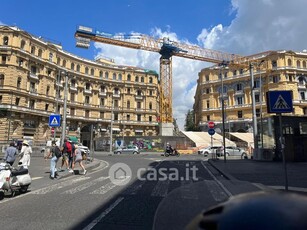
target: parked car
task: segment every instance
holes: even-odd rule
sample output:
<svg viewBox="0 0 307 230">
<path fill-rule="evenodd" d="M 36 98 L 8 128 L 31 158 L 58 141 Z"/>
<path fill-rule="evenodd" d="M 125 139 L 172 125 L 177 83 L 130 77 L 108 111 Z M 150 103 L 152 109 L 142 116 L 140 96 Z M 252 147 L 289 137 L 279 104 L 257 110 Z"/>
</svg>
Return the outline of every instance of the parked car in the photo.
<svg viewBox="0 0 307 230">
<path fill-rule="evenodd" d="M 208 156 L 209 154 L 216 153 L 216 151 L 221 147 L 219 146 L 211 146 L 198 150 L 198 154 L 201 154 L 205 156 Z"/>
<path fill-rule="evenodd" d="M 89 156 L 90 152 L 89 148 L 88 147 L 83 145 L 80 143 L 76 142 L 72 142 L 73 144 L 77 144 L 79 147 L 81 151 L 82 155 L 84 155 Z M 43 154 L 47 154 L 52 145 L 52 141 L 50 140 L 48 140 L 46 144 L 47 145 L 42 148 L 41 149 L 41 153 Z M 57 146 L 60 146 L 60 140 L 57 140 L 56 143 Z"/>
<path fill-rule="evenodd" d="M 76 142 L 72 142 L 73 144 L 77 144 L 79 149 L 81 150 L 81 154 L 84 155 L 89 156 L 90 155 L 90 151 L 88 147 L 81 144 L 82 143 Z"/>
<path fill-rule="evenodd" d="M 124 153 L 133 154 L 139 154 L 140 152 L 137 146 L 127 146 L 129 147 L 119 148 L 114 151 L 114 154 L 120 154 Z"/>
<path fill-rule="evenodd" d="M 226 156 L 240 156 L 240 157 L 245 159 L 246 157 L 247 159 L 247 152 L 245 150 L 238 147 L 231 146 L 227 146 L 225 150 Z M 222 156 L 224 155 L 224 151 L 222 147 L 217 150 L 217 156 Z"/>
</svg>

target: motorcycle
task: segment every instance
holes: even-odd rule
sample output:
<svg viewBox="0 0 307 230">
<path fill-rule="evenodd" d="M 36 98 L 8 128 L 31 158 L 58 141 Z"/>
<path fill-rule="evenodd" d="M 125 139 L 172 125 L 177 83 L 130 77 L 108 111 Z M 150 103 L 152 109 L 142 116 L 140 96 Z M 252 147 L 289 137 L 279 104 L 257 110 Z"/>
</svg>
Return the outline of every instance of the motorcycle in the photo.
<svg viewBox="0 0 307 230">
<path fill-rule="evenodd" d="M 24 168 L 21 166 L 17 169 L 13 167 L 6 163 L 0 163 L 0 199 L 2 198 L 3 200 L 4 196 L 4 193 L 7 192 L 11 193 L 11 196 L 14 196 L 16 191 L 20 191 L 18 192 L 23 193 L 27 192 L 28 188 L 31 183 L 32 180 L 30 175 L 28 169 Z"/>
<path fill-rule="evenodd" d="M 170 156 L 175 156 L 179 157 L 180 155 L 180 153 L 175 149 L 173 149 L 173 150 L 169 152 L 170 151 L 165 151 L 164 155 L 167 157 Z"/>
</svg>

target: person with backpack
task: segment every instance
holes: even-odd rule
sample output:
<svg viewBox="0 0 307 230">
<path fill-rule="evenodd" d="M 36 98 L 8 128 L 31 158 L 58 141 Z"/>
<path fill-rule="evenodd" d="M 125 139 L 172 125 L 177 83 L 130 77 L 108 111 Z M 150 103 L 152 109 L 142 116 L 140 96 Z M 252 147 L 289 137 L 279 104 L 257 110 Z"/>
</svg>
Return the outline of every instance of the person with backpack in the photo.
<svg viewBox="0 0 307 230">
<path fill-rule="evenodd" d="M 70 167 L 70 163 L 73 159 L 72 145 L 65 137 L 64 142 L 62 147 L 62 151 L 63 155 L 61 169 L 63 168 L 64 164 L 66 165 L 67 169 L 69 172 L 73 172 L 73 171 Z"/>
<path fill-rule="evenodd" d="M 48 154 L 45 159 L 48 159 L 51 155 L 50 168 L 50 179 L 53 179 L 57 177 L 58 175 L 57 171 L 56 166 L 58 160 L 62 155 L 60 148 L 57 146 L 55 141 L 52 141 L 52 146 Z"/>
</svg>

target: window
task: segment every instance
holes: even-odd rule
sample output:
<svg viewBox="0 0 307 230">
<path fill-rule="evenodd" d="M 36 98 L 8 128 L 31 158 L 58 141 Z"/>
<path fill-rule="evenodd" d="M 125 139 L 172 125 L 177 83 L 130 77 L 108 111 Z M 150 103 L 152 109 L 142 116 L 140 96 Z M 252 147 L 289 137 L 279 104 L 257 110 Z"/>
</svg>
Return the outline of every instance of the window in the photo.
<svg viewBox="0 0 307 230">
<path fill-rule="evenodd" d="M 3 87 L 4 83 L 4 76 L 2 73 L 0 76 L 0 87 Z"/>
<path fill-rule="evenodd" d="M 260 117 L 261 113 L 260 115 L 260 109 L 256 109 L 256 117 Z"/>
<path fill-rule="evenodd" d="M 118 88 L 115 88 L 114 91 L 114 95 L 118 95 L 116 96 L 120 95 L 120 92 Z"/>
<path fill-rule="evenodd" d="M 40 48 L 38 51 L 38 55 L 41 59 L 42 57 L 42 50 Z"/>
<path fill-rule="evenodd" d="M 127 88 L 127 93 L 130 94 L 131 93 L 131 89 L 129 88 Z"/>
<path fill-rule="evenodd" d="M 86 90 L 91 90 L 91 84 L 90 83 L 86 83 Z"/>
<path fill-rule="evenodd" d="M 58 56 L 57 59 L 57 65 L 60 65 L 61 60 Z"/>
<path fill-rule="evenodd" d="M 300 92 L 300 94 L 301 100 L 305 100 L 305 92 Z"/>
<path fill-rule="evenodd" d="M 244 73 L 244 69 L 240 69 L 240 74 L 242 75 Z"/>
<path fill-rule="evenodd" d="M 131 75 L 129 73 L 127 76 L 127 81 L 131 81 Z"/>
<path fill-rule="evenodd" d="M 70 101 L 73 102 L 75 102 L 75 93 L 71 93 Z"/>
<path fill-rule="evenodd" d="M 152 122 L 152 116 L 149 116 L 149 122 Z"/>
<path fill-rule="evenodd" d="M 67 68 L 66 67 L 66 60 L 63 60 L 63 64 L 62 62 L 63 67 Z"/>
<path fill-rule="evenodd" d="M 243 103 L 243 98 L 241 97 L 237 97 L 236 99 L 237 105 L 242 105 Z"/>
<path fill-rule="evenodd" d="M 49 61 L 52 62 L 53 57 L 53 53 L 50 52 L 49 55 Z"/>
<path fill-rule="evenodd" d="M 118 113 L 114 113 L 114 117 L 113 117 L 115 121 L 118 121 L 119 117 Z"/>
<path fill-rule="evenodd" d="M 31 99 L 29 102 L 29 108 L 31 109 L 35 109 L 35 100 Z"/>
<path fill-rule="evenodd" d="M 239 111 L 237 112 L 238 118 L 243 118 L 243 112 L 242 111 Z"/>
<path fill-rule="evenodd" d="M 113 73 L 113 80 L 116 80 L 116 73 Z"/>
<path fill-rule="evenodd" d="M 130 115 L 128 113 L 126 116 L 126 120 L 129 121 L 130 121 Z"/>
<path fill-rule="evenodd" d="M 17 82 L 17 86 L 16 84 L 18 90 L 19 89 L 21 88 L 21 77 L 18 77 Z"/>
<path fill-rule="evenodd" d="M 26 44 L 24 40 L 21 40 L 21 44 L 20 47 L 23 51 L 25 48 L 25 44 Z"/>
<path fill-rule="evenodd" d="M 87 66 L 85 69 L 85 74 L 89 74 L 89 68 Z"/>
<path fill-rule="evenodd" d="M 259 94 L 255 94 L 255 102 L 258 103 L 260 102 L 260 95 Z"/>
<path fill-rule="evenodd" d="M 306 61 L 303 61 L 303 68 L 306 68 Z"/>
<path fill-rule="evenodd" d="M 210 88 L 206 88 L 206 94 L 209 94 L 210 92 Z"/>
<path fill-rule="evenodd" d="M 255 80 L 254 82 L 254 86 L 255 90 L 256 88 L 260 88 L 260 81 L 259 80 Z"/>
<path fill-rule="evenodd" d="M 7 56 L 6 55 L 2 55 L 2 64 L 5 64 L 6 62 Z"/>
<path fill-rule="evenodd" d="M 114 100 L 114 107 L 117 108 L 118 108 L 119 104 L 118 100 Z"/>
<path fill-rule="evenodd" d="M 210 115 L 207 115 L 207 121 L 208 121 L 212 120 L 210 119 Z"/>
<path fill-rule="evenodd" d="M 150 102 L 149 105 L 149 109 L 152 110 L 152 102 Z"/>
<path fill-rule="evenodd" d="M 142 96 L 142 91 L 141 90 L 137 90 L 137 96 Z"/>
<path fill-rule="evenodd" d="M 6 35 L 3 39 L 3 45 L 8 45 L 9 41 L 8 37 Z"/>
<path fill-rule="evenodd" d="M 207 108 L 210 108 L 210 101 L 208 100 L 206 101 L 207 105 L 206 103 Z"/>
<path fill-rule="evenodd" d="M 141 82 L 144 83 L 144 77 L 141 77 Z"/>
<path fill-rule="evenodd" d="M 76 80 L 75 79 L 71 79 L 71 87 L 74 88 L 76 87 Z"/>
<path fill-rule="evenodd" d="M 139 81 L 139 77 L 137 75 L 135 78 L 135 82 L 138 82 Z"/>
<path fill-rule="evenodd" d="M 100 100 L 100 106 L 104 106 L 105 104 L 105 100 L 106 99 L 102 98 Z"/>
<path fill-rule="evenodd" d="M 85 104 L 89 104 L 90 102 L 90 97 L 89 96 L 85 96 Z"/>
<path fill-rule="evenodd" d="M 93 77 L 94 75 L 94 68 L 93 70 L 92 68 L 90 72 Z"/>
<path fill-rule="evenodd" d="M 49 96 L 50 90 L 50 86 L 48 85 L 46 89 L 46 96 Z"/>
<path fill-rule="evenodd" d="M 141 114 L 137 114 L 137 121 L 141 121 Z"/>
<path fill-rule="evenodd" d="M 35 54 L 35 47 L 33 45 L 31 48 L 31 54 Z"/>
<path fill-rule="evenodd" d="M 297 60 L 297 68 L 300 68 L 300 62 L 301 61 Z"/>
<path fill-rule="evenodd" d="M 89 118 L 90 112 L 91 111 L 87 110 L 85 112 L 85 118 Z"/>
<path fill-rule="evenodd" d="M 105 72 L 105 78 L 108 79 L 109 75 L 109 73 L 107 72 Z"/>
<path fill-rule="evenodd" d="M 70 114 L 71 116 L 75 116 L 75 108 L 70 108 Z"/>
<path fill-rule="evenodd" d="M 78 63 L 76 70 L 78 72 L 80 72 L 80 65 Z"/>
<path fill-rule="evenodd" d="M 74 63 L 71 63 L 71 70 L 74 70 L 75 66 Z"/>
<path fill-rule="evenodd" d="M 141 102 L 137 102 L 137 109 L 141 109 Z"/>
<path fill-rule="evenodd" d="M 100 112 L 100 119 L 104 119 L 105 115 L 105 113 L 104 112 Z"/>
<path fill-rule="evenodd" d="M 206 75 L 205 77 L 205 81 L 207 81 L 208 83 L 209 79 L 209 75 Z"/>
<path fill-rule="evenodd" d="M 149 90 L 149 96 L 153 96 L 153 90 Z"/>
<path fill-rule="evenodd" d="M 120 80 L 121 82 L 122 78 L 122 74 L 119 74 L 118 76 L 118 80 Z"/>
<path fill-rule="evenodd" d="M 153 82 L 153 78 L 151 77 L 149 77 L 149 83 L 152 84 Z"/>
<path fill-rule="evenodd" d="M 61 109 L 61 107 L 62 106 L 58 105 L 57 110 L 58 113 L 60 113 Z"/>
<path fill-rule="evenodd" d="M 130 101 L 128 99 L 127 104 L 127 108 L 130 109 Z"/>
<path fill-rule="evenodd" d="M 45 111 L 48 111 L 49 105 L 47 102 L 45 105 Z"/>
<path fill-rule="evenodd" d="M 21 68 L 23 65 L 23 60 L 24 59 L 20 58 L 18 60 L 18 64 Z"/>
<path fill-rule="evenodd" d="M 99 76 L 101 80 L 103 77 L 103 71 L 99 71 Z"/>
<path fill-rule="evenodd" d="M 272 68 L 276 68 L 277 66 L 277 61 L 276 60 L 272 60 Z"/>
<path fill-rule="evenodd" d="M 101 85 L 100 87 L 100 91 L 101 93 L 105 93 L 106 91 L 106 90 L 105 86 Z"/>
<path fill-rule="evenodd" d="M 278 83 L 279 81 L 279 76 L 273 76 L 273 83 Z"/>
<path fill-rule="evenodd" d="M 243 89 L 242 84 L 240 83 L 236 85 L 236 91 L 242 91 Z"/>
<path fill-rule="evenodd" d="M 291 59 L 288 59 L 287 64 L 288 62 L 288 66 L 292 66 L 292 62 Z"/>
<path fill-rule="evenodd" d="M 18 97 L 16 97 L 15 101 L 15 105 L 17 105 L 18 106 L 20 102 L 20 98 Z"/>
<path fill-rule="evenodd" d="M 236 76 L 237 74 L 237 70 L 234 70 L 233 72 L 233 76 Z"/>
</svg>

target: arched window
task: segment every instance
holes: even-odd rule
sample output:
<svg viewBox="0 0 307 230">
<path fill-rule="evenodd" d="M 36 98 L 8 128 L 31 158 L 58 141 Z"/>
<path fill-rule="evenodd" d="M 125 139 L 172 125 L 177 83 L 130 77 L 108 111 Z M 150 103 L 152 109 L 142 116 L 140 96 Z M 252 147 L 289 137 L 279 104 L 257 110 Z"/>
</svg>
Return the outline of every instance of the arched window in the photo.
<svg viewBox="0 0 307 230">
<path fill-rule="evenodd" d="M 100 87 L 100 91 L 101 93 L 105 93 L 106 91 L 106 90 L 105 86 L 101 85 Z"/>
<path fill-rule="evenodd" d="M 99 77 L 102 78 L 103 78 L 103 71 L 99 71 Z"/>
<path fill-rule="evenodd" d="M 118 76 L 118 80 L 120 80 L 121 82 L 122 78 L 122 74 L 119 74 Z"/>
<path fill-rule="evenodd" d="M 289 60 L 286 62 L 288 62 L 288 66 L 292 66 L 292 62 L 291 59 L 287 59 Z"/>
<path fill-rule="evenodd" d="M 149 83 L 152 84 L 153 82 L 153 78 L 151 77 L 149 77 Z"/>
<path fill-rule="evenodd" d="M 61 60 L 58 56 L 57 59 L 57 65 L 60 65 Z"/>
<path fill-rule="evenodd" d="M 113 80 L 116 80 L 116 73 L 113 73 Z"/>
<path fill-rule="evenodd" d="M 131 81 L 131 75 L 129 73 L 127 76 L 127 81 Z"/>
<path fill-rule="evenodd" d="M 21 44 L 20 47 L 23 51 L 25 47 L 25 41 L 23 40 L 21 40 Z"/>
<path fill-rule="evenodd" d="M 306 68 L 306 61 L 303 61 L 303 68 Z"/>
<path fill-rule="evenodd" d="M 152 110 L 152 102 L 150 102 L 149 105 L 149 109 Z"/>
<path fill-rule="evenodd" d="M 46 89 L 46 96 L 49 96 L 50 90 L 50 86 L 48 85 Z"/>
<path fill-rule="evenodd" d="M 18 77 L 17 82 L 17 86 L 16 84 L 18 90 L 19 89 L 21 88 L 21 77 Z"/>
<path fill-rule="evenodd" d="M 6 35 L 3 39 L 3 45 L 8 45 L 9 41 L 9 39 Z"/>
<path fill-rule="evenodd" d="M 74 70 L 75 66 L 74 63 L 71 63 L 71 70 Z"/>
<path fill-rule="evenodd" d="M 78 72 L 80 72 L 80 65 L 78 63 L 76 70 Z"/>
<path fill-rule="evenodd" d="M 107 72 L 105 72 L 105 78 L 108 79 L 109 75 L 109 73 Z"/>
<path fill-rule="evenodd" d="M 31 54 L 35 54 L 35 50 L 36 50 L 34 46 L 32 46 L 31 49 Z"/>
<path fill-rule="evenodd" d="M 91 90 L 91 84 L 90 83 L 86 83 L 86 90 Z"/>
<path fill-rule="evenodd" d="M 89 68 L 87 66 L 85 69 L 85 74 L 89 74 Z"/>
<path fill-rule="evenodd" d="M 139 81 L 139 77 L 137 75 L 135 78 L 135 82 L 138 82 Z"/>
<path fill-rule="evenodd" d="M 63 67 L 66 67 L 66 60 L 63 60 Z"/>
<path fill-rule="evenodd" d="M 38 51 L 38 56 L 41 57 L 42 57 L 42 50 L 40 48 Z"/>
<path fill-rule="evenodd" d="M 127 109 L 130 109 L 130 100 L 128 100 L 127 103 Z"/>
<path fill-rule="evenodd" d="M 296 65 L 297 63 L 297 68 L 300 68 L 300 61 L 298 59 L 297 61 Z"/>
<path fill-rule="evenodd" d="M 141 81 L 143 84 L 144 81 L 144 77 L 141 77 Z"/>
<path fill-rule="evenodd" d="M 91 69 L 91 75 L 94 76 L 94 69 Z"/>
<path fill-rule="evenodd" d="M 142 91 L 141 90 L 137 90 L 137 96 L 142 96 Z"/>
</svg>

